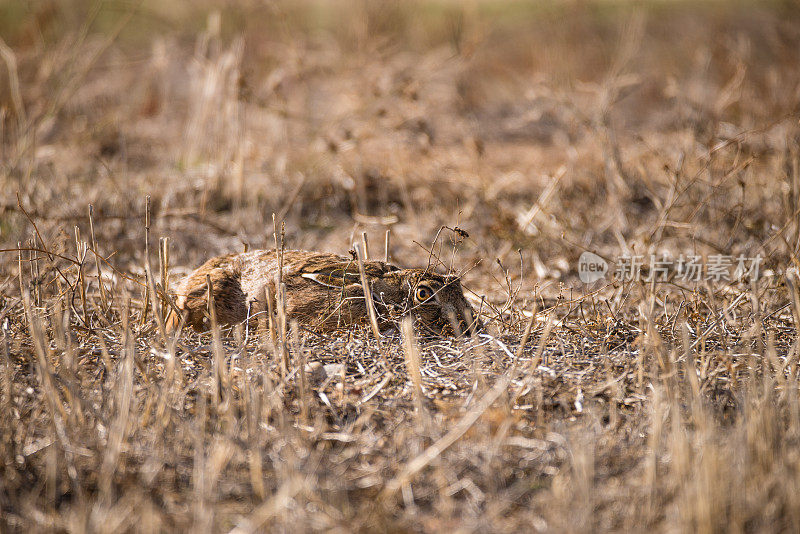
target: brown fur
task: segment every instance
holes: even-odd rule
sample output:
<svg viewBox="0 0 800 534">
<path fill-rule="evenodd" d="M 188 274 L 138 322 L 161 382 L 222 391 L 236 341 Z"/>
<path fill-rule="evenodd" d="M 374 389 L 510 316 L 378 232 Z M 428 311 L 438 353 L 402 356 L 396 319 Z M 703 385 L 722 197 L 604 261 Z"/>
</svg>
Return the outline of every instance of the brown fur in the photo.
<svg viewBox="0 0 800 534">
<path fill-rule="evenodd" d="M 288 318 L 318 331 L 329 331 L 367 323 L 367 314 L 357 261 L 332 254 L 304 251 L 284 251 L 283 279 L 286 287 L 286 311 Z M 208 293 L 206 277 L 210 275 L 217 319 L 223 325 L 239 323 L 254 315 L 266 312 L 265 291 L 267 286 L 274 298 L 277 286 L 278 259 L 274 250 L 260 250 L 212 258 L 185 278 L 176 289 L 176 304 L 186 317 L 186 324 L 197 330 L 208 329 Z M 402 269 L 383 262 L 365 261 L 365 269 L 381 327 L 391 326 L 403 315 L 411 313 L 425 332 L 439 334 L 466 331 L 470 325 L 479 325 L 473 310 L 465 298 L 457 276 L 445 276 L 419 269 Z M 174 312 L 167 318 L 168 330 L 174 330 L 180 323 L 180 317 Z M 421 303 L 415 296 L 422 285 L 429 289 L 430 297 Z"/>
</svg>

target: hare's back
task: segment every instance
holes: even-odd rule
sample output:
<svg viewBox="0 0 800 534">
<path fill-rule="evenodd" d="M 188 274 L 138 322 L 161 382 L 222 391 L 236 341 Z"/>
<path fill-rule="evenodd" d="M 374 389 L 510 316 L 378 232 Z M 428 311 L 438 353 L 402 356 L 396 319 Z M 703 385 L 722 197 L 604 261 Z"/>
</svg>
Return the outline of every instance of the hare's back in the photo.
<svg viewBox="0 0 800 534">
<path fill-rule="evenodd" d="M 332 264 L 348 260 L 349 259 L 335 254 L 300 250 L 284 250 L 283 255 L 283 277 L 302 274 L 308 272 L 315 272 Z M 274 249 L 252 251 L 240 254 L 237 259 L 243 282 L 245 283 L 266 278 L 274 278 L 279 268 L 279 258 Z"/>
</svg>

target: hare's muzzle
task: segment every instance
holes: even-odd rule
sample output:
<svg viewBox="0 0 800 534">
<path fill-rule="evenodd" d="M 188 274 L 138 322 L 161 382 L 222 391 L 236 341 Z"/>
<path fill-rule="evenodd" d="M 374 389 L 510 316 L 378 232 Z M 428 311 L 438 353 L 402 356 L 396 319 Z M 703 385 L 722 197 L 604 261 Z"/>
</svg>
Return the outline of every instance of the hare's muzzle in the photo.
<svg viewBox="0 0 800 534">
<path fill-rule="evenodd" d="M 459 322 L 459 329 L 464 335 L 473 336 L 482 331 L 484 326 L 480 318 L 476 316 L 472 310 L 465 310 L 462 314 L 465 319 Z"/>
<path fill-rule="evenodd" d="M 442 309 L 443 315 L 449 319 L 449 326 L 455 334 L 462 335 L 471 336 L 482 330 L 483 325 L 479 318 L 474 313 L 470 306 L 456 310 L 455 306 L 444 306 Z"/>
<path fill-rule="evenodd" d="M 467 335 L 472 336 L 477 334 L 482 331 L 483 331 L 484 327 L 483 322 L 478 317 L 474 317 L 471 323 L 466 327 L 465 331 Z"/>
</svg>

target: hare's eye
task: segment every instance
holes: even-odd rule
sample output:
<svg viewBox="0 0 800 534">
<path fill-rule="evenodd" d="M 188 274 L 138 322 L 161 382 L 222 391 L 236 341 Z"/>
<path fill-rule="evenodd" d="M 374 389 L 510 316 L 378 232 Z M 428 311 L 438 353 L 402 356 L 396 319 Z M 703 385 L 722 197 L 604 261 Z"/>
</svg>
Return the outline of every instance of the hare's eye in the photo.
<svg viewBox="0 0 800 534">
<path fill-rule="evenodd" d="M 427 300 L 433 296 L 433 292 L 431 288 L 425 285 L 421 285 L 416 288 L 415 295 L 415 300 L 420 303 Z"/>
</svg>

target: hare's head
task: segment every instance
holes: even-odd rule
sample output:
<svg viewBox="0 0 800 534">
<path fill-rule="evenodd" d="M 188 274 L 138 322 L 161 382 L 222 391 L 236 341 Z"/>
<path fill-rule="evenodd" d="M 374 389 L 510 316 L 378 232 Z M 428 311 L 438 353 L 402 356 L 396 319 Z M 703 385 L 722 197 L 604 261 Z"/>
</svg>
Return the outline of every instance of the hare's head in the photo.
<svg viewBox="0 0 800 534">
<path fill-rule="evenodd" d="M 394 322 L 401 316 L 410 314 L 417 319 L 416 323 L 424 334 L 446 335 L 451 334 L 471 334 L 483 328 L 477 315 L 464 295 L 459 276 L 452 275 L 440 275 L 420 269 L 399 269 L 384 262 L 365 262 L 365 273 L 370 284 L 372 296 L 380 320 L 386 323 Z M 302 277 L 335 291 L 349 305 L 348 311 L 357 315 L 360 311 L 357 304 L 363 295 L 358 267 L 354 262 L 326 262 L 323 266 L 315 267 L 313 272 L 305 272 Z M 337 306 L 336 310 L 343 310 L 344 306 Z"/>
<path fill-rule="evenodd" d="M 424 332 L 435 334 L 472 334 L 482 327 L 477 315 L 465 297 L 459 276 L 451 275 L 440 275 L 420 269 L 407 269 L 398 271 L 397 275 L 402 282 L 403 293 L 406 297 L 406 308 L 418 319 L 418 324 Z"/>
</svg>

